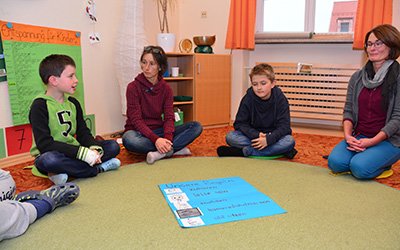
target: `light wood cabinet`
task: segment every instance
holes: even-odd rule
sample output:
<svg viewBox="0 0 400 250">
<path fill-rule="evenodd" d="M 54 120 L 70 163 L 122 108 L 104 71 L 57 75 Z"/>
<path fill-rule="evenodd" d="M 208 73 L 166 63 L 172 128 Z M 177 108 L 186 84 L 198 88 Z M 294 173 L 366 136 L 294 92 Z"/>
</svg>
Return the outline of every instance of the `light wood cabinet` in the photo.
<svg viewBox="0 0 400 250">
<path fill-rule="evenodd" d="M 203 124 L 204 126 L 211 125 L 220 125 L 229 124 L 230 120 L 231 92 L 231 55 L 201 54 L 195 54 L 195 108 L 196 120 Z"/>
<path fill-rule="evenodd" d="M 171 67 L 179 67 L 179 72 L 180 76 L 176 77 L 163 77 L 169 84 L 173 90 L 175 96 L 188 96 L 193 98 L 189 101 L 174 101 L 174 107 L 179 108 L 184 114 L 184 122 L 195 120 L 194 109 L 194 54 L 172 53 L 167 53 L 168 58 L 168 62 L 169 72 L 171 72 Z"/>
<path fill-rule="evenodd" d="M 190 101 L 178 101 L 174 102 L 174 106 L 178 108 L 184 112 L 184 122 L 195 120 L 200 122 L 203 126 L 226 125 L 230 123 L 231 87 L 231 59 L 230 55 L 203 54 L 195 54 L 167 53 L 168 58 L 169 70 L 171 73 L 171 67 L 179 67 L 180 77 L 165 77 L 165 79 L 170 85 L 174 92 L 174 96 L 190 96 L 194 99 Z"/>
</svg>

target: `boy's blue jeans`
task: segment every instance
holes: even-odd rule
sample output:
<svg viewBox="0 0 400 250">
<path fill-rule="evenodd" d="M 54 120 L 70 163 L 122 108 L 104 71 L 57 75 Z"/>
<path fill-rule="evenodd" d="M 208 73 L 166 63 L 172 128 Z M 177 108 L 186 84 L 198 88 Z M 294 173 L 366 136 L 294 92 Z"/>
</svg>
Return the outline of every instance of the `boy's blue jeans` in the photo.
<svg viewBox="0 0 400 250">
<path fill-rule="evenodd" d="M 98 172 L 96 165 L 92 167 L 87 163 L 78 159 L 68 157 L 64 154 L 57 151 L 50 151 L 38 156 L 35 160 L 35 165 L 37 169 L 44 174 L 51 173 L 57 174 L 64 173 L 71 177 L 78 178 L 83 178 L 96 176 Z M 105 140 L 100 142 L 103 149 L 104 153 L 101 159 L 103 163 L 104 162 L 116 157 L 120 151 L 120 147 L 116 141 L 112 140 Z"/>
<path fill-rule="evenodd" d="M 269 145 L 265 148 L 261 150 L 259 150 L 251 146 L 251 140 L 245 135 L 241 132 L 236 130 L 229 132 L 226 136 L 226 140 L 227 144 L 233 147 L 242 148 L 244 156 L 272 156 L 286 153 L 293 149 L 295 145 L 295 139 L 290 135 L 286 135 L 279 140 L 275 144 Z"/>
<path fill-rule="evenodd" d="M 392 164 L 396 163 L 400 158 L 400 148 L 396 147 L 386 140 L 374 146 L 368 148 L 362 152 L 355 152 L 347 149 L 348 144 L 344 140 L 337 144 L 330 154 L 328 160 L 328 167 L 334 172 L 345 172 L 350 171 L 355 178 L 362 179 L 371 179 L 376 177 L 386 170 L 388 170 Z M 356 139 L 365 138 L 367 136 L 360 135 Z"/>
<path fill-rule="evenodd" d="M 199 122 L 193 121 L 175 127 L 173 142 L 173 148 L 174 152 L 178 151 L 185 147 L 196 139 L 201 133 L 203 128 Z M 158 151 L 154 143 L 149 139 L 141 134 L 140 132 L 132 130 L 127 130 L 124 134 L 122 138 L 123 144 L 128 151 L 145 154 L 151 151 Z M 160 137 L 164 136 L 163 128 L 160 128 L 153 130 L 154 133 Z"/>
</svg>

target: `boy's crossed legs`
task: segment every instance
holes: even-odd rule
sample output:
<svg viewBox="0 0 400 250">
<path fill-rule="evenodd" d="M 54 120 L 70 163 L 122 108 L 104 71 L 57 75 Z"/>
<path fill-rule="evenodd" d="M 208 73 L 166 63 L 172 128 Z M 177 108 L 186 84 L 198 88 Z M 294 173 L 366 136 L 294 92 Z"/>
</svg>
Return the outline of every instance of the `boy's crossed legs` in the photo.
<svg viewBox="0 0 400 250">
<path fill-rule="evenodd" d="M 77 159 L 73 159 L 68 157 L 62 153 L 55 151 L 46 152 L 35 159 L 35 165 L 39 171 L 44 174 L 48 174 L 50 179 L 56 184 L 61 184 L 66 183 L 68 177 L 81 178 L 93 177 L 102 172 L 113 170 L 119 168 L 120 164 L 121 164 L 119 160 L 115 158 L 119 153 L 120 149 L 118 143 L 112 140 L 101 141 L 104 154 L 102 157 L 102 163 L 95 165 L 92 167 L 87 163 Z"/>
</svg>

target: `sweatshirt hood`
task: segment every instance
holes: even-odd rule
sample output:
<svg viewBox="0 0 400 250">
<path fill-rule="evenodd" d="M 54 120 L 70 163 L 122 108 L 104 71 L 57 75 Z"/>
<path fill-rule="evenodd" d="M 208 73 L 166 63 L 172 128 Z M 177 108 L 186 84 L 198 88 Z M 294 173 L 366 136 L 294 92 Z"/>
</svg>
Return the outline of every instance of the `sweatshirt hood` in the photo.
<svg viewBox="0 0 400 250">
<path fill-rule="evenodd" d="M 160 76 L 158 76 L 158 83 L 154 85 L 145 77 L 143 73 L 140 73 L 135 79 L 139 84 L 142 90 L 145 92 L 155 93 L 155 94 L 159 92 L 164 84 L 165 84 L 165 80 Z"/>
<path fill-rule="evenodd" d="M 275 100 L 279 97 L 282 92 L 281 91 L 278 87 L 275 87 L 271 89 L 271 95 L 269 99 L 265 100 L 263 100 L 255 94 L 251 86 L 247 91 L 246 93 L 249 98 L 250 111 L 251 121 L 255 123 L 257 117 L 261 114 L 271 114 L 273 118 L 272 120 L 275 125 L 276 119 L 275 120 L 277 105 Z"/>
</svg>

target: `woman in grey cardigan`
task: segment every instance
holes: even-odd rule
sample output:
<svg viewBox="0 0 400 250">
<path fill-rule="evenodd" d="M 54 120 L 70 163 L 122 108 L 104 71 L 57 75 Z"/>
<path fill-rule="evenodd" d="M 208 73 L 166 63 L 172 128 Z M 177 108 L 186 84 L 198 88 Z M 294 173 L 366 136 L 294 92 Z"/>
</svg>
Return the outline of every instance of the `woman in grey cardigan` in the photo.
<svg viewBox="0 0 400 250">
<path fill-rule="evenodd" d="M 365 66 L 360 70 L 353 74 L 349 83 L 343 117 L 344 140 L 334 147 L 328 158 L 328 166 L 334 173 L 349 172 L 357 179 L 371 179 L 383 175 L 389 175 L 393 173 L 390 166 L 400 160 L 400 75 L 399 64 L 396 60 L 400 54 L 400 33 L 395 27 L 387 24 L 377 26 L 367 33 L 365 37 L 365 45 L 364 49 L 369 59 Z"/>
</svg>

